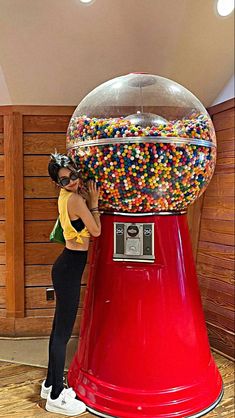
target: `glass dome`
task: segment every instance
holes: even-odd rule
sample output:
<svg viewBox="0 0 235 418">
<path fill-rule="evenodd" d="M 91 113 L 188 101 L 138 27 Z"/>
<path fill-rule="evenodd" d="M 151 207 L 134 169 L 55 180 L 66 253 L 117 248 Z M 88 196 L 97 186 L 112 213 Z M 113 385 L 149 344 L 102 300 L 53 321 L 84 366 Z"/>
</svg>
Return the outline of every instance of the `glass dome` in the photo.
<svg viewBox="0 0 235 418">
<path fill-rule="evenodd" d="M 67 135 L 67 152 L 77 160 L 84 174 L 84 180 L 94 178 L 101 187 L 100 209 L 105 211 L 139 213 L 183 212 L 204 191 L 213 174 L 216 156 L 216 141 L 214 128 L 206 109 L 192 93 L 177 83 L 165 78 L 153 75 L 140 73 L 132 73 L 103 83 L 88 94 L 77 107 L 69 123 Z"/>
</svg>

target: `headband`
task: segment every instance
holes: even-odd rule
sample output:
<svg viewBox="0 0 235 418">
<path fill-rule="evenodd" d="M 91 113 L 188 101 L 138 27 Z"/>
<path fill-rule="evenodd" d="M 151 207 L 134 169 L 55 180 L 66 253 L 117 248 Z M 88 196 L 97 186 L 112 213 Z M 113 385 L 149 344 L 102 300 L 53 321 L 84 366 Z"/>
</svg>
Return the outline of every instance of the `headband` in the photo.
<svg viewBox="0 0 235 418">
<path fill-rule="evenodd" d="M 67 156 L 59 153 L 58 154 L 56 150 L 55 149 L 55 153 L 51 154 L 51 160 L 52 160 L 61 167 L 68 167 L 72 163 L 71 159 Z"/>
</svg>

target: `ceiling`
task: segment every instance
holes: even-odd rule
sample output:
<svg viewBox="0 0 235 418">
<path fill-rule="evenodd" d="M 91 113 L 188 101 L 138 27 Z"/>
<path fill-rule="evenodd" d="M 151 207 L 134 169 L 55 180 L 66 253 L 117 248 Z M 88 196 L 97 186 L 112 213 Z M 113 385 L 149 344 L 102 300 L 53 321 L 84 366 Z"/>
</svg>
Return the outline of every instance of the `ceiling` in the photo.
<svg viewBox="0 0 235 418">
<path fill-rule="evenodd" d="M 120 75 L 136 71 L 147 72 L 172 79 L 183 85 L 195 94 L 205 106 L 210 106 L 232 77 L 234 70 L 234 47 L 233 43 L 234 15 L 222 19 L 215 12 L 215 0 L 96 0 L 89 6 L 81 4 L 79 0 L 0 0 L 0 104 L 24 104 L 73 105 L 78 104 L 87 93 L 102 82 Z"/>
</svg>

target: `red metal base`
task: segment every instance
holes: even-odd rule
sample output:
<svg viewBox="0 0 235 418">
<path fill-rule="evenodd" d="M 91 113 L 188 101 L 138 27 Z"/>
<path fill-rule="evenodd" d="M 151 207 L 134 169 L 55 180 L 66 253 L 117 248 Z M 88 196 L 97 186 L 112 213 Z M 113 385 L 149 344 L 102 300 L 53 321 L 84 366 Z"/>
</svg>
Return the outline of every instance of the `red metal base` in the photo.
<svg viewBox="0 0 235 418">
<path fill-rule="evenodd" d="M 78 351 L 74 358 L 68 373 L 68 382 L 89 408 L 102 416 L 129 418 L 145 417 L 152 418 L 198 417 L 207 412 L 217 404 L 222 394 L 222 380 L 210 352 L 207 334 L 191 247 L 186 215 L 170 216 L 124 217 L 120 215 L 102 215 L 102 236 L 96 240 L 91 266 L 91 270 L 86 297 Z M 113 221 L 118 222 L 155 222 L 155 263 L 120 262 L 113 261 Z"/>
</svg>

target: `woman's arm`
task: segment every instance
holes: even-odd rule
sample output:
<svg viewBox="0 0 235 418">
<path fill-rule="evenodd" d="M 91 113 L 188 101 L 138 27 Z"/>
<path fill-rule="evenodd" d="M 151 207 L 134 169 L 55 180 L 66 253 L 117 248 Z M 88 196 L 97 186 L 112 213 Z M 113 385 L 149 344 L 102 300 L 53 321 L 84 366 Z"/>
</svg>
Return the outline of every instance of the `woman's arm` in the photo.
<svg viewBox="0 0 235 418">
<path fill-rule="evenodd" d="M 70 217 L 73 213 L 73 216 L 76 216 L 81 218 L 89 232 L 92 236 L 97 237 L 100 235 L 101 231 L 100 215 L 97 208 L 94 212 L 90 212 L 83 197 L 74 193 L 70 198 L 68 202 L 68 210 Z M 97 205 L 92 207 L 94 208 L 98 206 L 98 198 L 96 203 L 96 201 L 91 199 L 92 203 Z"/>
</svg>

